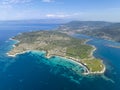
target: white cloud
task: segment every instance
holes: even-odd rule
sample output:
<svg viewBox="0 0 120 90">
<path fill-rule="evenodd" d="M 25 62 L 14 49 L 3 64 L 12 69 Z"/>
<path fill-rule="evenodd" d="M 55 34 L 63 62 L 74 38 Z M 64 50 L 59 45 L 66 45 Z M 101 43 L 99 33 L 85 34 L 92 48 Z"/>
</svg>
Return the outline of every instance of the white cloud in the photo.
<svg viewBox="0 0 120 90">
<path fill-rule="evenodd" d="M 26 4 L 31 2 L 33 0 L 4 0 L 0 1 L 0 8 L 10 9 L 11 8 L 15 5 L 18 4 Z"/>
<path fill-rule="evenodd" d="M 12 8 L 12 6 L 7 4 L 6 5 L 4 4 L 0 4 L 0 8 L 4 9 L 8 9 Z"/>
<path fill-rule="evenodd" d="M 51 3 L 49 2 L 54 2 L 54 0 L 42 0 L 42 2 Z"/>
<path fill-rule="evenodd" d="M 44 18 L 45 15 L 42 11 L 38 10 L 24 10 L 26 9 L 19 11 L 20 10 L 17 11 L 12 9 L 8 9 L 6 10 L 1 10 L 0 15 L 0 20 L 17 20 L 30 19 L 40 19 Z M 31 14 L 32 12 L 32 16 Z"/>
<path fill-rule="evenodd" d="M 62 18 L 69 17 L 69 15 L 63 14 L 47 14 L 46 17 L 51 18 Z"/>
<path fill-rule="evenodd" d="M 46 14 L 46 17 L 51 18 L 67 18 L 76 17 L 82 15 L 82 13 L 66 13 L 68 14 L 64 13 L 56 13 L 54 14 Z"/>
<path fill-rule="evenodd" d="M 46 17 L 51 18 L 62 18 L 69 17 L 71 15 L 63 14 L 47 14 Z"/>
<path fill-rule="evenodd" d="M 15 4 L 19 4 L 22 3 L 20 4 L 24 3 L 28 3 L 32 1 L 33 0 L 2 0 L 1 3 L 1 5 L 8 5 Z"/>
</svg>

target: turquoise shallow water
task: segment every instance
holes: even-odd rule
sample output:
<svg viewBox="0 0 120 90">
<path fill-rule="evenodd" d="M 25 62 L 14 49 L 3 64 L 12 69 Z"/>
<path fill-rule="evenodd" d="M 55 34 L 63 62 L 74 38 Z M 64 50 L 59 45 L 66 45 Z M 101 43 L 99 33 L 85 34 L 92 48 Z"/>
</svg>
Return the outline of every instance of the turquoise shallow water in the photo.
<svg viewBox="0 0 120 90">
<path fill-rule="evenodd" d="M 118 45 L 119 47 L 119 43 L 117 43 L 105 40 L 93 38 L 87 43 L 90 44 L 94 45 L 98 48 L 97 49 L 94 54 L 97 58 L 99 58 L 103 59 L 105 64 L 106 64 L 107 70 L 104 75 L 92 75 L 86 76 L 82 75 L 83 69 L 82 67 L 77 64 L 59 57 L 53 57 L 49 59 L 46 58 L 44 52 L 33 51 L 27 52 L 23 54 L 18 55 L 15 57 L 9 57 L 5 54 L 13 47 L 11 47 L 15 42 L 8 39 L 11 37 L 16 35 L 21 32 L 27 32 L 27 29 L 24 30 L 24 26 L 21 25 L 20 28 L 16 27 L 16 29 L 14 26 L 14 30 L 11 30 L 9 26 L 5 31 L 4 29 L 0 27 L 0 90 L 119 90 L 120 88 L 120 77 L 119 79 L 120 73 L 120 52 L 119 54 L 120 49 L 118 48 L 109 47 L 110 43 L 112 45 Z M 77 38 L 92 38 L 82 35 L 76 35 Z M 32 25 L 35 26 L 30 29 L 32 29 L 35 27 L 39 28 L 36 26 Z M 39 26 L 40 30 L 41 29 L 43 28 Z M 29 29 L 31 25 L 28 25 Z M 48 25 L 45 26 L 48 27 Z"/>
</svg>

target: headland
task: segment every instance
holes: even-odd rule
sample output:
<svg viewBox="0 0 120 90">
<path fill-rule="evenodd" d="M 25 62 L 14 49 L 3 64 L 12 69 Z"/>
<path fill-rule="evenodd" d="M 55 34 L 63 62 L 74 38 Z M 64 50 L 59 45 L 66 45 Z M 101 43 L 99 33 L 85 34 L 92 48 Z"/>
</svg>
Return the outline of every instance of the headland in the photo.
<svg viewBox="0 0 120 90">
<path fill-rule="evenodd" d="M 34 31 L 36 32 L 31 32 L 20 34 L 16 36 L 13 38 L 11 39 L 15 40 L 19 41 L 19 42 L 15 44 L 12 50 L 7 53 L 10 56 L 14 57 L 18 54 L 24 53 L 28 51 L 36 50 L 41 51 L 45 51 L 46 53 L 46 57 L 49 58 L 52 56 L 58 56 L 69 59 L 78 63 L 86 69 L 84 73 L 85 74 L 103 74 L 105 71 L 105 66 L 102 61 L 103 60 L 97 59 L 93 56 L 93 52 L 97 49 L 93 46 L 91 46 L 86 44 L 86 40 L 82 40 L 82 39 L 75 38 L 64 33 L 63 33 L 56 31 Z"/>
</svg>

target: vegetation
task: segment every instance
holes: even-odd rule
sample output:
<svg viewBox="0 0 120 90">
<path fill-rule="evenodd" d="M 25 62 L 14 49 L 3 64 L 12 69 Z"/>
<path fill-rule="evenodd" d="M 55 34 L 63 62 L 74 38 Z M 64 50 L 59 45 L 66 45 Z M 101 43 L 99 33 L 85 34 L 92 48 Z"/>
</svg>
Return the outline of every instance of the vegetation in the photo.
<svg viewBox="0 0 120 90">
<path fill-rule="evenodd" d="M 24 33 L 13 38 L 20 41 L 20 42 L 15 45 L 16 47 L 12 48 L 14 49 L 9 52 L 10 55 L 16 55 L 14 54 L 19 53 L 30 50 L 42 50 L 46 51 L 47 55 L 45 56 L 49 57 L 54 56 L 54 55 L 59 56 L 71 58 L 79 62 L 81 62 L 82 59 L 83 61 L 82 60 L 83 65 L 85 62 L 87 66 L 90 70 L 91 71 L 95 72 L 96 71 L 101 71 L 102 69 L 103 68 L 98 66 L 104 65 L 101 62 L 101 61 L 95 59 L 93 60 L 90 59 L 93 58 L 91 54 L 91 53 L 93 49 L 94 48 L 89 45 L 85 44 L 85 40 L 81 40 L 81 39 L 74 38 L 66 34 L 55 31 L 38 31 L 34 32 Z"/>
<path fill-rule="evenodd" d="M 120 23 L 102 22 L 104 21 L 74 21 L 70 22 L 66 24 L 62 25 L 59 27 L 58 26 L 58 30 L 61 30 L 61 32 L 73 32 L 78 34 L 78 33 L 82 34 L 86 34 L 86 35 L 98 37 L 107 39 L 116 41 L 120 42 Z"/>
<path fill-rule="evenodd" d="M 104 65 L 101 60 L 97 59 L 92 59 L 90 60 L 81 60 L 82 63 L 88 67 L 89 71 L 94 72 L 99 71 L 97 72 L 101 72 L 103 69 L 104 67 L 105 69 Z"/>
</svg>

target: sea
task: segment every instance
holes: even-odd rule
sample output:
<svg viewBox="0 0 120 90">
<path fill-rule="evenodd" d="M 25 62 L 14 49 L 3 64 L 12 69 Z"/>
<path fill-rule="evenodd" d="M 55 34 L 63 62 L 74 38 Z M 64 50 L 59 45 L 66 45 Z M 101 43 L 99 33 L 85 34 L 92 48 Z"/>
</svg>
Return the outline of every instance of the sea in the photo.
<svg viewBox="0 0 120 90">
<path fill-rule="evenodd" d="M 94 52 L 94 56 L 102 60 L 106 66 L 106 70 L 104 74 L 98 75 L 85 75 L 83 74 L 84 68 L 77 63 L 67 59 L 56 56 L 54 56 L 50 58 L 49 59 L 45 57 L 45 52 L 41 51 L 30 51 L 23 54 L 20 54 L 15 57 L 8 57 L 6 53 L 10 51 L 13 47 L 13 45 L 17 42 L 10 39 L 11 38 L 21 33 L 42 30 L 51 30 L 58 27 L 60 25 L 58 24 L 33 24 L 29 23 L 19 24 L 2 23 L 1 21 L 0 26 L 0 90 L 120 90 L 120 43 L 115 42 L 98 38 L 86 36 L 87 35 L 77 34 L 73 35 L 73 37 L 83 39 L 90 39 L 90 41 L 86 43 L 92 45 L 93 45 L 98 49 Z"/>
</svg>

